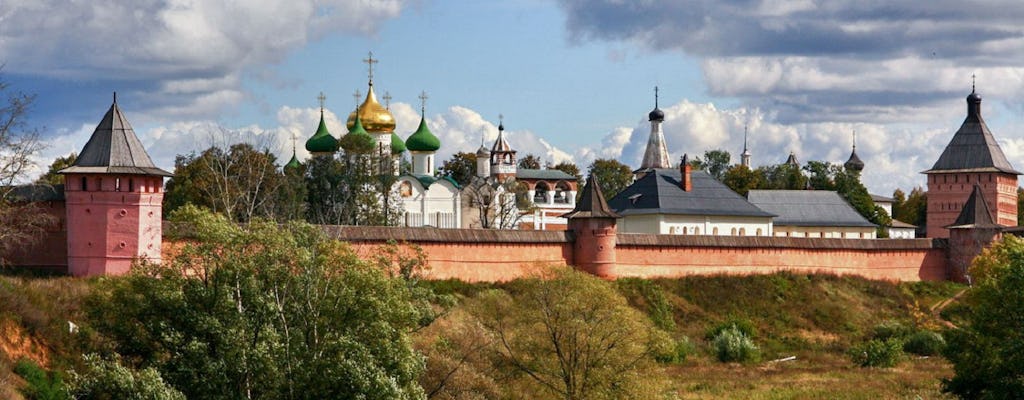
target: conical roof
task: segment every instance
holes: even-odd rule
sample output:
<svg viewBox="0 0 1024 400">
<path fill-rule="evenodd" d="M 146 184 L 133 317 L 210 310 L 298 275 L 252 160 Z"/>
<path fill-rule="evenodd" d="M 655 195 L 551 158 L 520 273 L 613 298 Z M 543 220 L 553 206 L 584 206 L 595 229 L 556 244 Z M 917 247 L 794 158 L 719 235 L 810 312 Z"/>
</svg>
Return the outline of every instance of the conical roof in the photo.
<svg viewBox="0 0 1024 400">
<path fill-rule="evenodd" d="M 995 223 L 983 195 L 981 188 L 975 184 L 972 192 L 957 218 L 955 222 L 945 228 L 949 229 L 964 228 L 999 228 L 1002 226 Z"/>
<path fill-rule="evenodd" d="M 569 219 L 580 218 L 620 218 L 621 216 L 611 210 L 606 201 L 600 188 L 597 178 L 594 174 L 590 174 L 587 180 L 580 199 L 573 211 L 562 216 Z"/>
<path fill-rule="evenodd" d="M 514 152 L 510 145 L 504 137 L 503 133 L 504 129 L 503 123 L 500 123 L 498 128 L 499 132 L 498 136 L 492 148 L 491 152 Z"/>
<path fill-rule="evenodd" d="M 924 172 L 925 174 L 959 172 L 1000 172 L 1020 175 L 1021 173 L 1013 168 L 1007 159 L 981 116 L 981 96 L 973 92 L 967 97 L 968 109 L 968 115 L 932 168 Z"/>
<path fill-rule="evenodd" d="M 418 129 L 406 140 L 405 145 L 409 150 L 414 151 L 434 152 L 438 150 L 441 145 L 440 141 L 429 129 L 424 118 L 422 116 Z"/>
<path fill-rule="evenodd" d="M 326 126 L 324 116 L 323 109 L 321 109 L 321 114 L 318 128 L 314 135 L 305 143 L 306 150 L 312 153 L 333 153 L 337 151 L 339 146 L 336 138 L 331 135 Z"/>
<path fill-rule="evenodd" d="M 799 163 L 794 153 L 791 151 L 786 161 L 785 162 L 786 165 L 799 166 Z"/>
<path fill-rule="evenodd" d="M 158 167 L 154 164 L 123 113 L 116 102 L 117 97 L 94 131 L 72 166 L 59 171 L 59 173 L 118 174 L 173 176 L 173 174 Z"/>
<path fill-rule="evenodd" d="M 383 106 L 377 100 L 373 88 L 373 84 L 371 80 L 366 97 L 364 101 L 357 110 L 352 112 L 349 116 L 346 125 L 350 130 L 354 128 L 357 111 L 362 122 L 364 129 L 368 132 L 394 132 L 396 125 L 393 115 Z"/>
</svg>

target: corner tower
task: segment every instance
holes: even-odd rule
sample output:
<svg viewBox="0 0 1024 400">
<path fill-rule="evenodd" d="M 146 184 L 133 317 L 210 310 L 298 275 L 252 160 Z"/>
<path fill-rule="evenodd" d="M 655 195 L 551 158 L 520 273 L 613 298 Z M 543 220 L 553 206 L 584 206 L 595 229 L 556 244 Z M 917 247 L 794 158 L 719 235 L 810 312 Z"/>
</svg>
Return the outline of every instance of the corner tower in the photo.
<svg viewBox="0 0 1024 400">
<path fill-rule="evenodd" d="M 74 276 L 116 275 L 128 272 L 134 259 L 139 258 L 159 262 L 161 257 L 162 233 L 162 192 L 163 178 L 173 174 L 155 166 L 116 102 L 116 93 L 113 104 L 100 122 L 73 165 L 58 172 L 65 175 L 65 187 L 68 245 L 68 272 Z"/>
<path fill-rule="evenodd" d="M 603 278 L 615 279 L 616 275 L 615 269 L 617 260 L 616 254 L 617 232 L 616 219 L 622 217 L 610 209 L 602 193 L 596 176 L 589 174 L 580 200 L 573 211 L 562 216 L 569 220 L 568 227 L 574 236 L 573 262 L 576 267 L 584 271 Z"/>
<path fill-rule="evenodd" d="M 1017 226 L 1017 176 L 1021 174 L 1011 166 L 983 119 L 981 113 L 981 96 L 973 90 L 967 97 L 967 117 L 932 168 L 926 171 L 928 185 L 927 202 L 927 236 L 933 238 L 949 238 L 948 226 L 954 223 L 976 184 L 980 188 L 988 208 L 994 211 L 994 223 L 1004 226 Z"/>
</svg>

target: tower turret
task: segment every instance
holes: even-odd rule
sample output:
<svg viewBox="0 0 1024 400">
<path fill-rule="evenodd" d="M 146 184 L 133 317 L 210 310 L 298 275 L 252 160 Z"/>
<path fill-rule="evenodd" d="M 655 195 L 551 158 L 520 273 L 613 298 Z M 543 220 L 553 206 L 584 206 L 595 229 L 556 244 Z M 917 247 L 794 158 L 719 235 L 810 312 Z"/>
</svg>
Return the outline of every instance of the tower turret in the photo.
<svg viewBox="0 0 1024 400">
<path fill-rule="evenodd" d="M 503 115 L 499 115 L 498 135 L 490 153 L 490 174 L 499 181 L 504 181 L 509 178 L 515 178 L 517 171 L 516 151 L 511 148 L 504 135 Z"/>
<path fill-rule="evenodd" d="M 649 114 L 649 121 L 651 125 L 651 129 L 647 145 L 641 165 L 640 170 L 645 170 L 654 168 L 661 169 L 672 167 L 669 158 L 664 135 L 661 130 L 661 126 L 665 118 L 665 114 L 658 106 L 658 88 L 655 86 L 655 108 Z"/>
<path fill-rule="evenodd" d="M 748 135 L 747 128 L 745 125 L 744 130 L 744 143 L 743 150 L 741 154 L 741 164 L 749 169 L 751 168 L 751 154 L 748 148 L 747 137 Z"/>
<path fill-rule="evenodd" d="M 863 161 L 859 158 L 856 152 L 856 134 L 854 130 L 853 135 L 853 141 L 852 150 L 851 154 L 849 158 L 844 164 L 845 170 L 853 171 L 859 173 L 864 169 L 865 165 Z"/>
<path fill-rule="evenodd" d="M 587 180 L 580 199 L 573 211 L 562 216 L 569 220 L 568 225 L 569 230 L 573 232 L 574 240 L 573 258 L 575 267 L 587 272 L 603 278 L 615 278 L 617 230 L 616 219 L 622 217 L 610 209 L 602 193 L 596 175 L 590 174 Z"/>
</svg>

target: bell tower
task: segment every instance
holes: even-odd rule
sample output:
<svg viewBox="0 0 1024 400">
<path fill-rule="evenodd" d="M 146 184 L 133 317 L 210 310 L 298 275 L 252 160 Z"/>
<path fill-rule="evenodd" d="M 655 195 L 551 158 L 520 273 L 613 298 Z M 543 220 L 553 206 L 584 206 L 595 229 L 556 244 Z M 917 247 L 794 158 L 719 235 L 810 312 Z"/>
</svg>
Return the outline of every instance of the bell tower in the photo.
<svg viewBox="0 0 1024 400">
<path fill-rule="evenodd" d="M 155 166 L 116 102 L 116 92 L 113 103 L 98 125 L 73 165 L 58 172 L 65 175 L 65 188 L 68 246 L 68 273 L 74 276 L 116 275 L 127 273 L 136 258 L 159 262 L 161 257 L 162 231 L 162 192 L 163 178 L 173 175 Z"/>
</svg>

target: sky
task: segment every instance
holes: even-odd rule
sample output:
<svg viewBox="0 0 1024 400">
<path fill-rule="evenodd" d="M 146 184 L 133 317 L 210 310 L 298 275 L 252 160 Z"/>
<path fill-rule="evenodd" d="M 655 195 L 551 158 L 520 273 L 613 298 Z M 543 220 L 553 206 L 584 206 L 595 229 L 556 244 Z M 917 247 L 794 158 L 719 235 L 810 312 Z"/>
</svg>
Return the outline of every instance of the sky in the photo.
<svg viewBox="0 0 1024 400">
<path fill-rule="evenodd" d="M 353 92 L 367 93 L 368 70 L 363 60 L 374 53 L 374 87 L 379 100 L 388 92 L 399 135 L 405 138 L 417 128 L 422 106 L 429 128 L 443 141 L 438 159 L 493 143 L 502 114 L 508 140 L 520 155 L 533 154 L 548 162 L 574 161 L 584 170 L 595 158 L 615 158 L 635 168 L 639 164 L 650 128 L 646 115 L 654 106 L 654 86 L 659 86 L 658 106 L 667 114 L 663 129 L 672 159 L 716 149 L 729 151 L 737 163 L 746 131 L 754 166 L 782 163 L 791 151 L 800 159 L 843 163 L 849 156 L 856 131 L 857 153 L 866 164 L 862 179 L 872 193 L 886 195 L 924 185 L 924 176 L 967 115 L 965 99 L 974 85 L 984 99 L 981 112 L 1013 166 L 1024 167 L 1024 5 L 1018 1 L 723 0 L 525 0 L 501 2 L 448 0 L 255 0 L 225 2 L 186 0 L 3 0 L 0 5 L 0 78 L 13 90 L 37 96 L 27 122 L 40 130 L 48 147 L 36 156 L 40 171 L 56 157 L 81 149 L 112 101 L 112 92 L 157 165 L 172 171 L 175 156 L 238 140 L 268 147 L 286 163 L 295 137 L 300 161 L 309 157 L 302 144 L 315 132 L 320 114 L 318 95 L 324 92 L 326 125 L 336 137 L 345 133 L 342 122 L 355 106 Z"/>
</svg>

